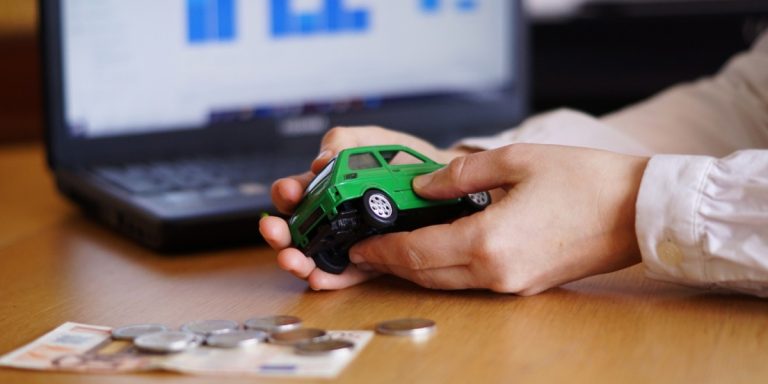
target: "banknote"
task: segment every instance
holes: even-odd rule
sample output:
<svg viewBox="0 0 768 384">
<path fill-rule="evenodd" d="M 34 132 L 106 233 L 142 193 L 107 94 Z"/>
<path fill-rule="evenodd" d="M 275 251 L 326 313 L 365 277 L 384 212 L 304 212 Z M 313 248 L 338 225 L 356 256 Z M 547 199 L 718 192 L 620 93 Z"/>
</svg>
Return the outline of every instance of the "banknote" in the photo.
<svg viewBox="0 0 768 384">
<path fill-rule="evenodd" d="M 353 342 L 355 346 L 349 353 L 324 356 L 306 356 L 294 354 L 293 347 L 263 343 L 236 349 L 220 349 L 202 346 L 182 353 L 166 355 L 145 353 L 136 349 L 130 341 L 112 340 L 110 327 L 67 322 L 29 344 L 0 357 L 0 366 L 36 370 L 61 371 L 73 371 L 87 373 L 123 373 L 162 370 L 194 375 L 259 376 L 309 378 L 335 378 L 348 365 L 367 344 L 373 336 L 373 331 L 328 331 L 328 336 Z"/>
</svg>

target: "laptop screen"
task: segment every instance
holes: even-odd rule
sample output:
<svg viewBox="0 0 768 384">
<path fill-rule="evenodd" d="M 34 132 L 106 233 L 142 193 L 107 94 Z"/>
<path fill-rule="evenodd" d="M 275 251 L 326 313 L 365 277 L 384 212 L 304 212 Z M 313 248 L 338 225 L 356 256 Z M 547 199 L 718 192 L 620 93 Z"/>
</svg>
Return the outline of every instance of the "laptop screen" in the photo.
<svg viewBox="0 0 768 384">
<path fill-rule="evenodd" d="M 493 94 L 515 82 L 513 74 L 513 1 L 489 0 L 62 0 L 61 13 L 64 121 L 71 136 L 86 138 L 106 137 L 208 127 L 223 122 L 300 115 L 310 113 L 343 113 L 350 110 L 376 110 L 396 101 L 422 98 Z"/>
</svg>

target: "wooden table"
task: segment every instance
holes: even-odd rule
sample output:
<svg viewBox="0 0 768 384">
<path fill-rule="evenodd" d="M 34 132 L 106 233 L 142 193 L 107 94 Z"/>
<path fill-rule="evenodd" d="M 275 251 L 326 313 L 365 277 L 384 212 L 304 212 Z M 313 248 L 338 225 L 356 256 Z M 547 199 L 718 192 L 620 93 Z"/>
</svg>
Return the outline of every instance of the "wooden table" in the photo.
<svg viewBox="0 0 768 384">
<path fill-rule="evenodd" d="M 265 246 L 198 254 L 185 257 L 163 257 L 148 251 L 90 221 L 56 194 L 38 146 L 0 148 L 0 340 L 0 354 L 17 348 L 66 321 L 115 326 L 148 321 L 179 325 L 192 319 L 227 318 L 241 321 L 260 314 L 292 314 L 302 317 L 308 325 L 333 329 L 371 329 L 376 322 L 409 315 L 435 319 L 439 331 L 426 342 L 378 335 L 337 380 L 344 383 L 390 383 L 585 382 L 625 383 L 638 382 L 705 383 L 768 382 L 768 302 L 739 295 L 717 295 L 645 279 L 640 267 L 584 280 L 528 298 L 479 291 L 457 292 L 430 291 L 393 278 L 384 278 L 353 288 L 332 292 L 312 292 L 304 283 L 277 269 L 272 251 Z M 113 376 L 46 373 L 0 369 L 0 383 L 65 382 L 213 382 L 209 379 L 170 374 L 148 374 Z M 216 380 L 223 382 L 254 382 L 245 378 Z"/>
</svg>

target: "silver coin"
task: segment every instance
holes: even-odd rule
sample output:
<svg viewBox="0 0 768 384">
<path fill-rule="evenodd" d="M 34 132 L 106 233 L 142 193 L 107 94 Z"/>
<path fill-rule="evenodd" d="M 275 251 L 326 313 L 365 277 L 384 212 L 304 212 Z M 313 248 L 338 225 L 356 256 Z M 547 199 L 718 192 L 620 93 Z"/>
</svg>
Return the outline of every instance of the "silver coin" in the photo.
<svg viewBox="0 0 768 384">
<path fill-rule="evenodd" d="M 284 332 L 301 328 L 302 324 L 302 320 L 296 316 L 279 315 L 277 316 L 272 316 L 257 318 L 247 319 L 244 324 L 246 329 L 251 330 L 259 330 L 271 333 L 275 333 Z"/>
<path fill-rule="evenodd" d="M 421 336 L 428 335 L 434 332 L 436 328 L 436 324 L 433 320 L 414 318 L 404 318 L 382 322 L 376 325 L 376 332 L 385 335 L 408 336 Z"/>
<path fill-rule="evenodd" d="M 349 353 L 354 348 L 355 344 L 346 340 L 332 339 L 325 339 L 327 340 L 322 340 L 306 342 L 295 345 L 294 349 L 297 354 L 315 356 L 323 356 L 343 354 Z"/>
<path fill-rule="evenodd" d="M 207 345 L 218 348 L 237 348 L 260 343 L 266 341 L 269 335 L 265 332 L 261 331 L 234 331 L 226 333 L 216 334 L 207 337 L 206 342 Z"/>
<path fill-rule="evenodd" d="M 112 338 L 116 340 L 124 340 L 131 341 L 140 336 L 146 334 L 170 330 L 170 327 L 160 324 L 135 324 L 133 325 L 129 325 L 116 328 L 111 331 Z"/>
<path fill-rule="evenodd" d="M 305 328 L 272 334 L 269 340 L 272 344 L 288 345 L 295 345 L 301 343 L 320 340 L 326 336 L 327 332 L 321 329 Z"/>
<path fill-rule="evenodd" d="M 181 331 L 192 333 L 205 336 L 229 332 L 234 331 L 239 329 L 239 323 L 231 320 L 200 320 L 185 324 L 181 327 Z"/>
<path fill-rule="evenodd" d="M 142 335 L 138 337 L 134 340 L 134 345 L 139 349 L 145 351 L 159 353 L 172 353 L 181 352 L 198 346 L 203 339 L 199 336 L 188 332 L 172 331 L 163 331 Z"/>
</svg>

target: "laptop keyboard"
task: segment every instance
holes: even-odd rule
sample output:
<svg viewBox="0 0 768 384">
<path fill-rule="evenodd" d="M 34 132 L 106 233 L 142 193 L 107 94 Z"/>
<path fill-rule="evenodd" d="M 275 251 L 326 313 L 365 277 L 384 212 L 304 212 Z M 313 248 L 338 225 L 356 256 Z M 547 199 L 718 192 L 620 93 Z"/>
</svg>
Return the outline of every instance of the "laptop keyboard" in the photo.
<svg viewBox="0 0 768 384">
<path fill-rule="evenodd" d="M 175 191 L 203 190 L 212 196 L 223 196 L 234 193 L 253 194 L 266 193 L 271 182 L 280 177 L 300 172 L 294 161 L 271 161 L 263 157 L 243 155 L 239 156 L 213 157 L 113 166 L 98 167 L 94 170 L 96 174 L 116 185 L 134 194 L 157 194 Z"/>
</svg>

